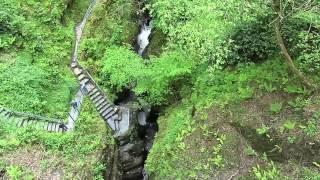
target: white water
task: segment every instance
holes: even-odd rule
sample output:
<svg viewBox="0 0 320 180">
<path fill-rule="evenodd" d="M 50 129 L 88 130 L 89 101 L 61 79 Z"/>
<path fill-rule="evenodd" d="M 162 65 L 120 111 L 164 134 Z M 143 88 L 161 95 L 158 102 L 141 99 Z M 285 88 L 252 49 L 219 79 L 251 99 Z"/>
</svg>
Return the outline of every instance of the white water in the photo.
<svg viewBox="0 0 320 180">
<path fill-rule="evenodd" d="M 141 33 L 138 36 L 137 42 L 139 46 L 138 54 L 142 56 L 145 50 L 149 44 L 150 43 L 149 41 L 149 37 L 151 33 L 152 29 L 152 28 L 151 21 L 148 26 L 147 23 L 144 23 L 141 29 Z"/>
</svg>

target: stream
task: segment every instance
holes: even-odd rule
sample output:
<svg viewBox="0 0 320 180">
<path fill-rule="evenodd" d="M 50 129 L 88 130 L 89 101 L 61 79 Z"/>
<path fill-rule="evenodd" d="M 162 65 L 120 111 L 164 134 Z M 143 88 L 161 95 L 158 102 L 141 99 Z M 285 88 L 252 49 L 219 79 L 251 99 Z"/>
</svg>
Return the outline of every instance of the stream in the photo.
<svg viewBox="0 0 320 180">
<path fill-rule="evenodd" d="M 144 53 L 150 42 L 149 41 L 150 36 L 152 31 L 152 24 L 151 20 L 148 15 L 147 17 L 143 18 L 141 27 L 140 32 L 140 33 L 137 38 L 137 45 L 138 49 L 137 53 L 141 56 L 143 56 Z"/>
<path fill-rule="evenodd" d="M 158 126 L 157 121 L 159 113 L 156 107 L 147 106 L 143 107 L 136 112 L 137 119 L 136 128 L 137 134 L 134 139 L 133 143 L 128 143 L 122 147 L 120 141 L 119 154 L 120 164 L 123 170 L 121 179 L 126 180 L 149 180 L 148 174 L 144 166 L 146 160 L 149 152 L 153 144 L 154 137 L 158 131 Z M 136 53 L 143 57 L 147 49 L 150 42 L 149 40 L 152 32 L 152 22 L 150 17 L 149 12 L 145 11 L 141 16 L 139 22 L 140 31 L 133 46 L 135 49 Z M 124 89 L 121 93 L 117 94 L 118 99 L 115 102 L 116 105 L 123 106 L 130 106 L 130 104 L 134 102 L 138 102 L 135 94 L 132 90 L 128 89 Z M 135 153 L 128 153 L 127 145 L 134 146 L 140 150 L 140 152 L 136 151 Z M 133 162 L 141 160 L 142 157 L 142 162 L 138 166 L 127 168 L 125 167 L 132 166 L 130 164 L 135 164 Z M 131 154 L 131 157 L 125 158 L 127 160 L 123 160 L 123 156 L 124 157 Z M 132 161 L 131 163 L 127 163 L 128 158 Z M 142 1 L 143 7 L 144 5 Z"/>
<path fill-rule="evenodd" d="M 120 180 L 149 180 L 148 174 L 144 166 L 148 154 L 152 146 L 155 135 L 158 130 L 157 118 L 159 113 L 157 110 L 159 108 L 145 106 L 138 109 L 134 106 L 138 101 L 136 95 L 131 89 L 124 89 L 122 93 L 117 94 L 118 99 L 113 103 L 120 109 L 127 109 L 129 120 L 129 129 L 123 132 L 119 128 L 120 134 L 115 133 L 114 137 L 116 141 L 116 146 L 113 153 L 112 168 L 109 166 L 106 170 L 105 175 L 105 179 Z M 149 40 L 152 33 L 152 22 L 148 11 L 146 11 L 140 15 L 139 22 L 140 31 L 137 35 L 133 47 L 135 47 L 136 53 L 143 57 L 147 49 L 150 42 Z M 85 25 L 96 4 L 96 0 L 92 0 L 83 19 L 75 28 L 76 37 L 75 38 L 75 44 L 72 55 L 71 64 L 78 64 L 77 56 L 81 39 Z M 140 9 L 144 9 L 144 1 L 138 1 Z M 90 80 L 94 81 L 92 77 L 90 75 Z M 123 116 L 120 122 L 125 120 Z M 72 122 L 68 125 L 73 126 Z M 111 153 L 107 152 L 105 153 L 109 154 Z"/>
<path fill-rule="evenodd" d="M 148 174 L 144 166 L 148 154 L 153 144 L 153 140 L 158 130 L 157 118 L 158 120 L 159 113 L 155 107 L 142 107 L 137 113 L 137 117 L 138 121 L 137 126 L 138 136 L 136 137 L 143 147 L 142 153 L 143 161 L 139 168 L 139 173 L 135 174 L 131 174 L 124 171 L 124 175 L 125 174 L 129 175 L 121 178 L 125 180 L 149 180 Z M 151 18 L 148 12 L 144 12 L 141 16 L 139 24 L 140 28 L 140 31 L 133 46 L 135 47 L 136 53 L 143 57 L 145 53 L 150 42 L 149 40 L 152 32 L 152 23 Z M 133 91 L 129 89 L 125 89 L 121 94 L 117 94 L 118 100 L 114 103 L 120 105 L 129 104 L 133 102 L 137 102 L 137 98 Z M 121 146 L 120 148 L 120 157 L 121 155 Z"/>
</svg>

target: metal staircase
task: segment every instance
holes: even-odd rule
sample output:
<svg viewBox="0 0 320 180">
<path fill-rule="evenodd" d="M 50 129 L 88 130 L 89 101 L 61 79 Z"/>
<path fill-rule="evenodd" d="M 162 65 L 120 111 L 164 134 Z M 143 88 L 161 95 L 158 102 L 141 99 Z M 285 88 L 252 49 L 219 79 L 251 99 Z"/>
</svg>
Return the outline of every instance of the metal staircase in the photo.
<svg viewBox="0 0 320 180">
<path fill-rule="evenodd" d="M 100 115 L 103 119 L 103 120 L 107 122 L 111 129 L 115 131 L 116 132 L 124 132 L 128 130 L 129 128 L 129 122 L 128 120 L 126 121 L 127 118 L 121 118 L 129 116 L 129 110 L 125 108 L 116 106 L 112 103 L 94 80 L 90 74 L 79 64 L 76 62 L 72 62 L 71 67 L 73 72 L 79 81 L 84 93 L 88 95 L 95 106 Z"/>
<path fill-rule="evenodd" d="M 31 126 L 37 129 L 42 130 L 46 130 L 50 132 L 63 132 L 67 131 L 67 127 L 62 123 L 62 120 L 55 119 L 51 119 L 36 115 L 34 115 L 27 113 L 18 112 L 14 111 L 1 107 L 0 108 L 0 121 L 6 122 L 7 123 L 12 124 L 18 127 L 24 127 Z"/>
</svg>

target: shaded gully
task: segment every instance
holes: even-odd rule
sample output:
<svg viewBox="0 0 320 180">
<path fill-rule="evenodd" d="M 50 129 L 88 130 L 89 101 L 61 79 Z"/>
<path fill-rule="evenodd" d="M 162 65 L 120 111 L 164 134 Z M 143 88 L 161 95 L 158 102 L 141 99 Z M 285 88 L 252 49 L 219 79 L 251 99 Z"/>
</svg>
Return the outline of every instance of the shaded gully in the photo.
<svg viewBox="0 0 320 180">
<path fill-rule="evenodd" d="M 157 107 L 151 107 L 146 106 L 139 109 L 136 109 L 133 104 L 137 102 L 137 98 L 135 94 L 132 90 L 128 89 L 124 89 L 122 92 L 117 94 L 118 99 L 114 103 L 119 106 L 124 106 L 129 108 L 133 110 L 134 115 L 131 117 L 136 117 L 136 122 L 133 126 L 130 132 L 126 136 L 118 137 L 118 152 L 114 153 L 117 155 L 119 161 L 118 164 L 118 168 L 117 177 L 112 177 L 109 179 L 137 180 L 149 180 L 148 173 L 144 166 L 148 154 L 152 146 L 154 138 L 158 130 L 158 126 L 157 121 L 159 112 Z M 144 57 L 145 53 L 150 42 L 149 41 L 151 35 L 152 29 L 152 25 L 151 18 L 148 11 L 145 11 L 140 17 L 139 23 L 140 31 L 133 45 L 137 54 Z M 135 122 L 132 118 L 130 122 Z"/>
</svg>

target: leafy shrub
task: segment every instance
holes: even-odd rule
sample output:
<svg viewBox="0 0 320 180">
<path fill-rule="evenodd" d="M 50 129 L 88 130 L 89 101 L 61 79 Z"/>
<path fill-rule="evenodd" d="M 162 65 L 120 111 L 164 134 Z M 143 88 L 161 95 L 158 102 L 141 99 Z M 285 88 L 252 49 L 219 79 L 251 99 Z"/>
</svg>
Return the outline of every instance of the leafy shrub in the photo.
<svg viewBox="0 0 320 180">
<path fill-rule="evenodd" d="M 73 25 L 69 26 L 70 24 L 61 25 L 61 20 L 67 7 L 68 2 L 63 0 L 54 1 L 52 0 L 45 0 L 41 2 L 32 0 L 28 1 L 16 0 L 18 1 L 9 0 L 0 2 L 0 49 L 2 58 L 0 64 L 1 73 L 0 74 L 1 83 L 0 92 L 0 105 L 8 107 L 20 111 L 27 111 L 39 114 L 46 113 L 56 116 L 64 117 L 63 113 L 67 111 L 70 92 L 68 88 L 74 86 L 74 81 L 71 72 L 67 67 L 69 63 L 73 34 Z"/>
<path fill-rule="evenodd" d="M 173 52 L 164 54 L 158 58 L 151 58 L 148 64 L 144 64 L 142 59 L 132 51 L 124 47 L 112 47 L 107 49 L 104 57 L 103 78 L 103 83 L 112 87 L 117 92 L 124 88 L 133 88 L 136 94 L 142 97 L 150 103 L 157 104 L 166 103 L 169 98 L 174 95 L 174 88 L 180 86 L 179 81 L 186 78 L 191 72 L 193 65 L 191 60 L 178 52 Z"/>
<path fill-rule="evenodd" d="M 236 33 L 231 37 L 234 42 L 234 48 L 233 46 L 234 55 L 230 58 L 233 58 L 236 63 L 243 62 L 257 62 L 265 60 L 274 55 L 278 47 L 275 41 L 274 34 L 274 30 L 271 25 L 267 25 L 273 20 L 271 20 L 272 14 L 267 14 L 262 17 L 259 17 L 256 21 L 242 25 L 237 28 Z"/>
<path fill-rule="evenodd" d="M 234 43 L 229 37 L 234 34 L 240 24 L 254 22 L 261 15 L 268 14 L 267 2 L 257 0 L 244 3 L 239 1 L 214 1 L 206 0 L 194 1 L 180 0 L 176 1 L 164 0 L 152 0 L 150 4 L 151 13 L 155 20 L 155 25 L 169 36 L 169 46 L 174 49 L 180 48 L 192 56 L 198 57 L 193 60 L 199 63 L 208 62 L 211 67 L 215 69 L 224 67 L 225 65 L 233 63 L 235 59 L 230 58 L 234 52 Z"/>
<path fill-rule="evenodd" d="M 182 54 L 181 52 L 176 51 L 172 52 L 163 54 L 158 58 L 151 58 L 150 63 L 146 66 L 145 73 L 141 75 L 138 79 L 136 88 L 133 90 L 139 95 L 147 95 L 145 99 L 150 103 L 157 104 L 168 103 L 169 100 L 176 100 L 175 97 L 179 96 L 179 88 L 183 87 L 184 84 L 188 84 L 189 78 L 192 72 L 192 69 L 194 65 L 192 60 L 188 57 Z"/>
<path fill-rule="evenodd" d="M 0 90 L 0 105 L 5 106 L 21 111 L 36 111 L 41 112 L 46 104 L 45 96 L 40 91 L 46 91 L 47 87 L 49 86 L 48 81 L 48 73 L 47 73 L 41 69 L 26 62 L 26 59 L 30 58 L 23 56 L 18 58 L 17 62 L 12 66 L 0 74 L 0 79 L 1 83 Z M 43 80 L 47 79 L 47 81 Z"/>
<path fill-rule="evenodd" d="M 315 33 L 311 33 L 304 31 L 302 31 L 299 35 L 299 41 L 296 46 L 296 50 L 297 48 L 299 52 L 298 60 L 300 64 L 304 71 L 311 73 L 319 73 L 320 67 L 320 30 L 319 33 L 313 32 Z"/>
<path fill-rule="evenodd" d="M 110 46 L 128 44 L 132 44 L 136 35 L 139 31 L 136 23 L 138 7 L 136 2 L 129 0 L 120 0 L 116 1 L 98 1 L 92 14 L 86 25 L 84 33 L 83 40 L 81 46 L 83 59 L 91 58 L 97 60 L 102 58 L 104 54 L 106 47 Z"/>
<path fill-rule="evenodd" d="M 128 88 L 132 87 L 134 83 L 136 83 L 138 78 L 146 69 L 143 63 L 143 61 L 139 56 L 129 49 L 124 47 L 115 47 L 115 46 L 107 49 L 103 58 L 104 62 L 104 66 L 102 71 L 103 73 L 103 79 L 107 81 L 105 82 L 109 85 L 117 92 L 124 88 Z"/>
</svg>

